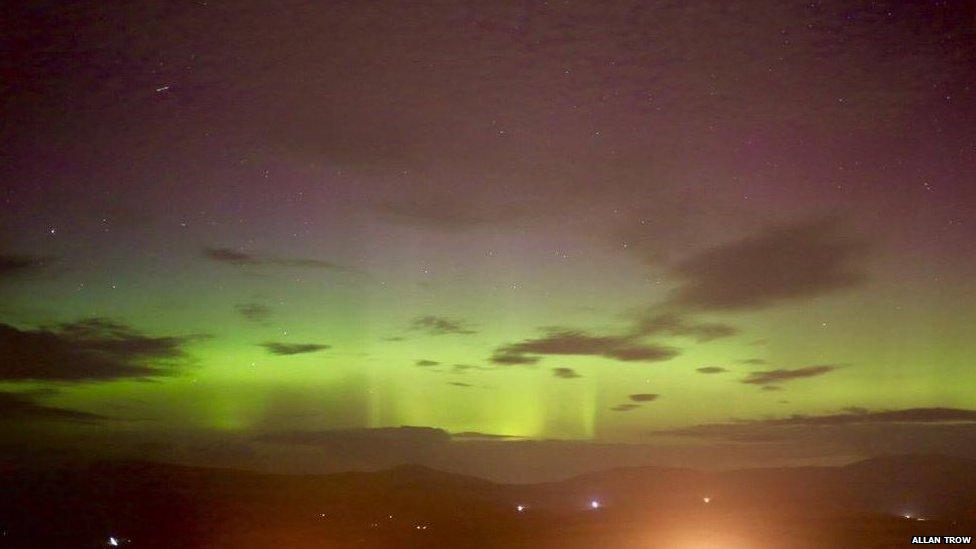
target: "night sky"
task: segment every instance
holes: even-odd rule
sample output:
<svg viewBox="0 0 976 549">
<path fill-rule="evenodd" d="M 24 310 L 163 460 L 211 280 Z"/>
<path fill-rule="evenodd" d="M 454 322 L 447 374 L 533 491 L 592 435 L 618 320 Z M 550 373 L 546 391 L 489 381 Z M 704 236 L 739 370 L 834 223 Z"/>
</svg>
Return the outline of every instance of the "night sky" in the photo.
<svg viewBox="0 0 976 549">
<path fill-rule="evenodd" d="M 0 451 L 35 456 L 128 457 L 292 471 L 374 468 L 408 460 L 498 478 L 527 479 L 623 464 L 678 463 L 705 467 L 840 462 L 891 452 L 976 454 L 976 10 L 971 2 L 675 2 L 594 4 L 590 2 L 194 2 L 28 2 L 3 8 L 0 96 Z"/>
</svg>

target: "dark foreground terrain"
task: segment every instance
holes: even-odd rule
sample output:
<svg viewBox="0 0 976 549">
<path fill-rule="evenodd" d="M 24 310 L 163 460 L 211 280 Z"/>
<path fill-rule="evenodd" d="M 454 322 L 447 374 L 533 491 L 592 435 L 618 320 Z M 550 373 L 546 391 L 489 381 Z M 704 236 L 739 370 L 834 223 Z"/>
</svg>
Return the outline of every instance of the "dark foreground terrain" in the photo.
<svg viewBox="0 0 976 549">
<path fill-rule="evenodd" d="M 544 547 L 791 548 L 795 547 L 858 548 L 911 546 L 912 536 L 976 536 L 976 461 L 941 458 L 895 457 L 875 459 L 843 467 L 763 469 L 708 473 L 682 469 L 644 468 L 613 470 L 546 484 L 504 485 L 409 465 L 382 472 L 309 476 L 265 474 L 148 463 L 103 463 L 80 466 L 40 467 L 5 464 L 0 479 L 0 547 L 442 547 Z"/>
</svg>

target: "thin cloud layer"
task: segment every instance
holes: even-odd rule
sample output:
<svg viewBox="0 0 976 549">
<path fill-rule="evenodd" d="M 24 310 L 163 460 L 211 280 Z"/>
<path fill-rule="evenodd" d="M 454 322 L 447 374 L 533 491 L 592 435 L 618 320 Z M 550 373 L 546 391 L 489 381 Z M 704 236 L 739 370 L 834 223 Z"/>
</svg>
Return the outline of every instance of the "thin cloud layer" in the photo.
<svg viewBox="0 0 976 549">
<path fill-rule="evenodd" d="M 508 440 L 518 440 L 522 438 L 517 436 L 500 434 L 486 433 L 475 431 L 465 431 L 463 432 L 451 433 L 451 438 L 458 441 L 473 440 L 501 441 Z"/>
<path fill-rule="evenodd" d="M 872 411 L 862 408 L 846 408 L 843 413 L 815 416 L 796 415 L 789 418 L 776 420 L 766 420 L 765 424 L 778 425 L 829 425 L 865 423 L 976 423 L 976 410 L 941 407 L 930 407 L 926 408 L 913 408 L 897 410 Z"/>
<path fill-rule="evenodd" d="M 724 368 L 715 366 L 707 366 L 703 367 L 696 368 L 696 371 L 703 374 L 718 374 L 727 372 L 728 370 Z"/>
<path fill-rule="evenodd" d="M 820 415 L 794 415 L 784 418 L 757 420 L 744 420 L 702 424 L 676 429 L 656 431 L 652 434 L 712 439 L 731 440 L 741 442 L 765 442 L 794 436 L 798 433 L 805 433 L 812 427 L 825 429 L 834 428 L 845 428 L 863 425 L 910 425 L 935 427 L 950 425 L 965 425 L 976 426 L 976 410 L 939 407 L 876 411 L 870 411 L 858 408 L 848 408 L 841 413 Z"/>
<path fill-rule="evenodd" d="M 815 297 L 856 286 L 867 280 L 861 265 L 868 248 L 863 240 L 844 234 L 837 218 L 823 218 L 771 227 L 741 240 L 719 245 L 680 262 L 671 269 L 671 275 L 681 283 L 670 300 L 676 305 L 701 310 L 742 310 L 763 308 L 787 301 Z"/>
<path fill-rule="evenodd" d="M 415 362 L 415 365 L 421 367 L 428 367 L 437 366 L 441 364 L 440 362 L 426 359 L 420 359 Z"/>
<path fill-rule="evenodd" d="M 453 232 L 471 230 L 481 227 L 511 222 L 523 215 L 520 207 L 512 204 L 502 204 L 491 206 L 481 203 L 473 203 L 462 201 L 448 195 L 439 194 L 435 195 L 419 194 L 410 196 L 394 201 L 387 201 L 376 204 L 374 210 L 380 218 L 398 224 L 433 230 Z"/>
<path fill-rule="evenodd" d="M 311 353 L 330 348 L 331 346 L 326 344 L 312 343 L 300 343 L 264 342 L 259 345 L 264 348 L 270 353 L 276 355 L 285 356 Z"/>
<path fill-rule="evenodd" d="M 640 404 L 634 404 L 626 403 L 624 404 L 620 404 L 610 408 L 611 411 L 620 412 L 631 411 L 640 407 Z"/>
<path fill-rule="evenodd" d="M 659 394 L 641 393 L 629 395 L 630 400 L 636 402 L 649 402 L 659 399 Z"/>
<path fill-rule="evenodd" d="M 402 450 L 416 449 L 450 443 L 450 434 L 440 429 L 428 427 L 401 426 L 388 428 L 363 428 L 317 431 L 291 431 L 268 433 L 255 437 L 257 441 L 278 444 L 308 446 L 323 446 L 338 451 L 351 451 L 360 450 L 366 452 L 379 451 L 392 446 Z"/>
<path fill-rule="evenodd" d="M 474 365 L 466 364 L 454 364 L 452 367 L 451 372 L 455 374 L 461 374 L 466 373 L 472 371 L 492 371 L 496 370 L 495 368 L 483 366 Z"/>
<path fill-rule="evenodd" d="M 824 375 L 836 370 L 841 366 L 835 365 L 813 365 L 796 369 L 778 369 L 774 370 L 750 372 L 748 376 L 742 380 L 742 383 L 764 386 L 764 388 L 776 386 L 781 383 L 787 382 L 799 379 L 814 377 Z"/>
<path fill-rule="evenodd" d="M 9 254 L 0 254 L 0 280 L 22 276 L 36 271 L 44 267 L 49 260 L 41 256 Z"/>
<path fill-rule="evenodd" d="M 204 257 L 213 261 L 238 266 L 264 266 L 287 267 L 338 270 L 348 270 L 348 268 L 330 261 L 308 258 L 282 258 L 265 255 L 248 253 L 229 248 L 204 247 L 203 252 Z"/>
<path fill-rule="evenodd" d="M 633 333 L 644 336 L 662 335 L 691 337 L 696 341 L 702 343 L 739 334 L 739 328 L 723 323 L 699 322 L 692 321 L 683 316 L 673 312 L 645 316 L 639 319 Z"/>
<path fill-rule="evenodd" d="M 5 324 L 0 324 L 0 380 L 13 381 L 41 380 L 58 381 L 88 381 L 130 378 L 147 378 L 175 374 L 174 365 L 185 356 L 185 345 L 201 336 L 171 336 L 155 337 L 146 335 L 128 326 L 100 318 L 90 318 L 71 323 L 65 323 L 52 327 L 24 330 Z"/>
<path fill-rule="evenodd" d="M 24 420 L 50 420 L 80 422 L 92 422 L 104 419 L 106 417 L 95 414 L 62 408 L 47 406 L 38 403 L 31 395 L 22 393 L 0 392 L 0 421 L 7 420 L 19 421 Z"/>
<path fill-rule="evenodd" d="M 210 260 L 237 265 L 250 265 L 260 263 L 257 259 L 248 254 L 227 248 L 216 248 L 206 247 L 203 251 L 204 256 Z"/>
<path fill-rule="evenodd" d="M 263 323 L 268 321 L 273 314 L 273 310 L 269 306 L 258 303 L 243 303 L 235 305 L 236 311 L 247 320 L 258 323 Z"/>
</svg>

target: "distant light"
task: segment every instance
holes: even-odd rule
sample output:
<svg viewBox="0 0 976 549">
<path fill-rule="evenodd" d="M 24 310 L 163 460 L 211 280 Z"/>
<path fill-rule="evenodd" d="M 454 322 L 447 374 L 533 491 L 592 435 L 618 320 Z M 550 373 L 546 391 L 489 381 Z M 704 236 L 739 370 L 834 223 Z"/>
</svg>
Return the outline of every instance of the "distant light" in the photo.
<svg viewBox="0 0 976 549">
<path fill-rule="evenodd" d="M 516 508 L 517 512 L 523 512 L 526 508 L 525 506 L 520 504 L 521 505 L 517 505 Z"/>
<path fill-rule="evenodd" d="M 599 509 L 601 506 L 600 502 L 596 500 L 592 500 L 590 503 L 590 508 L 593 509 Z"/>
<path fill-rule="evenodd" d="M 702 498 L 703 503 L 707 504 L 711 502 L 711 497 L 707 496 L 706 496 Z"/>
<path fill-rule="evenodd" d="M 116 547 L 114 546 L 119 546 L 119 542 L 118 541 L 115 537 L 109 537 L 108 540 L 108 545 L 111 546 Z"/>
<path fill-rule="evenodd" d="M 901 516 L 905 519 L 910 520 L 913 518 L 912 515 L 908 514 L 905 514 Z"/>
</svg>

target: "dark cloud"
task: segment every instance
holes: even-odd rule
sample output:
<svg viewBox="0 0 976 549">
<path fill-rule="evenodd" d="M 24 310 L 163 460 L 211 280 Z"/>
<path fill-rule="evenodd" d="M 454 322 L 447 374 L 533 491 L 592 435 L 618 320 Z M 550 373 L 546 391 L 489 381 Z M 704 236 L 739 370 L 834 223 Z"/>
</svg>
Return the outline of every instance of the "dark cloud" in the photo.
<svg viewBox="0 0 976 549">
<path fill-rule="evenodd" d="M 48 258 L 30 255 L 0 254 L 0 280 L 17 277 L 29 274 L 45 267 L 49 260 Z"/>
<path fill-rule="evenodd" d="M 662 334 L 666 335 L 691 337 L 699 342 L 708 342 L 716 339 L 733 336 L 740 332 L 737 328 L 727 324 L 690 321 L 678 313 L 668 313 L 650 314 L 639 319 L 634 329 L 636 335 L 649 336 Z"/>
<path fill-rule="evenodd" d="M 545 337 L 528 339 L 517 343 L 505 345 L 496 349 L 490 359 L 494 363 L 503 365 L 520 364 L 535 364 L 541 359 L 540 355 L 582 355 L 601 356 L 615 360 L 652 362 L 668 360 L 680 354 L 677 348 L 644 341 L 646 337 L 657 335 L 688 336 L 699 342 L 705 342 L 737 334 L 739 329 L 729 325 L 718 323 L 696 322 L 674 312 L 642 315 L 630 331 L 622 335 L 593 335 L 580 330 L 552 328 L 547 330 Z"/>
<path fill-rule="evenodd" d="M 0 380 L 40 380 L 83 381 L 128 378 L 147 378 L 174 374 L 173 365 L 185 357 L 184 348 L 189 341 L 202 336 L 174 337 L 154 337 L 145 335 L 128 326 L 99 318 L 90 318 L 75 322 L 30 330 L 22 330 L 6 324 L 0 324 Z"/>
<path fill-rule="evenodd" d="M 235 305 L 235 310 L 246 319 L 254 322 L 261 323 L 267 322 L 271 316 L 273 311 L 269 306 L 258 303 L 243 303 Z"/>
<path fill-rule="evenodd" d="M 656 400 L 659 396 L 658 394 L 642 393 L 628 395 L 630 400 L 636 402 L 648 402 Z"/>
<path fill-rule="evenodd" d="M 555 377 L 565 379 L 571 379 L 583 377 L 574 370 L 574 369 L 566 367 L 559 367 L 551 369 Z"/>
<path fill-rule="evenodd" d="M 751 365 L 763 365 L 768 363 L 767 360 L 760 358 L 750 358 L 736 361 L 740 364 Z"/>
<path fill-rule="evenodd" d="M 620 404 L 610 408 L 611 411 L 615 411 L 620 412 L 630 411 L 636 409 L 641 406 L 637 404 L 633 404 L 627 403 L 625 404 Z"/>
<path fill-rule="evenodd" d="M 600 356 L 622 361 L 638 361 L 651 362 L 668 360 L 678 354 L 677 349 L 650 343 L 642 343 L 632 336 L 594 336 L 578 330 L 551 329 L 544 337 L 526 340 L 498 348 L 491 358 L 492 362 L 499 364 L 532 364 L 538 361 L 538 357 L 532 355 L 585 355 Z"/>
<path fill-rule="evenodd" d="M 538 363 L 542 357 L 525 355 L 515 353 L 501 352 L 497 351 L 490 356 L 489 360 L 493 363 L 501 365 L 533 365 Z"/>
<path fill-rule="evenodd" d="M 707 366 L 705 367 L 700 367 L 695 370 L 698 372 L 704 374 L 715 374 L 724 373 L 728 371 L 727 369 L 721 367 L 713 366 Z"/>
<path fill-rule="evenodd" d="M 427 315 L 413 319 L 410 324 L 410 329 L 424 332 L 431 335 L 443 335 L 452 334 L 469 335 L 477 333 L 463 321 L 435 315 Z"/>
<path fill-rule="evenodd" d="M 252 254 L 229 248 L 221 248 L 205 247 L 202 254 L 207 258 L 214 261 L 239 266 L 269 266 L 340 270 L 348 270 L 348 268 L 326 260 L 306 258 L 280 258 L 271 256 Z"/>
<path fill-rule="evenodd" d="M 84 422 L 91 422 L 105 419 L 105 417 L 95 414 L 73 410 L 47 406 L 37 403 L 31 395 L 23 393 L 0 392 L 0 420 L 54 420 Z"/>
<path fill-rule="evenodd" d="M 415 362 L 415 365 L 421 367 L 428 367 L 437 366 L 441 364 L 440 362 L 426 359 L 420 359 Z"/>
<path fill-rule="evenodd" d="M 314 343 L 306 343 L 300 344 L 276 342 L 264 342 L 259 345 L 264 348 L 270 353 L 276 355 L 291 355 L 311 353 L 330 348 L 330 345 Z"/>
<path fill-rule="evenodd" d="M 454 386 L 465 388 L 476 387 L 473 385 L 468 383 L 460 382 L 450 382 L 447 384 Z"/>
<path fill-rule="evenodd" d="M 741 383 L 769 386 L 798 379 L 820 376 L 831 372 L 839 368 L 839 365 L 813 365 L 796 369 L 778 369 L 774 370 L 750 372 L 748 376 Z"/>
<path fill-rule="evenodd" d="M 735 310 L 760 308 L 795 299 L 815 297 L 861 284 L 866 278 L 859 265 L 868 248 L 863 240 L 843 234 L 837 218 L 822 218 L 788 225 L 772 227 L 744 239 L 716 246 L 681 262 L 672 268 L 671 274 L 682 283 L 675 291 L 672 302 L 680 306 L 706 310 Z"/>
</svg>

